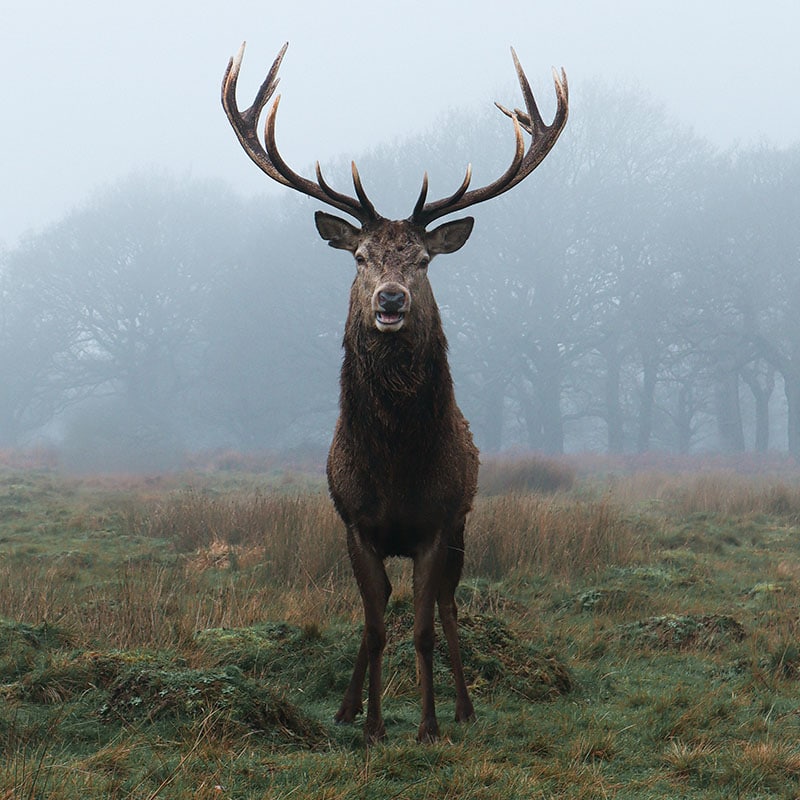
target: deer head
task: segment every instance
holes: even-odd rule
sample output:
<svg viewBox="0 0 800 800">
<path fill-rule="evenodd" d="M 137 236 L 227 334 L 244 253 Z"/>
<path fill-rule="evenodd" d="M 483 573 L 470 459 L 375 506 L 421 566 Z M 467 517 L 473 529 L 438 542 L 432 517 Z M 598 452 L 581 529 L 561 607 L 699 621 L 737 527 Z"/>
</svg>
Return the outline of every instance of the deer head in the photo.
<svg viewBox="0 0 800 800">
<path fill-rule="evenodd" d="M 243 43 L 236 56 L 230 60 L 222 83 L 222 104 L 242 147 L 255 164 L 272 179 L 350 215 L 362 224 L 358 227 L 339 217 L 319 211 L 315 216 L 317 230 L 330 246 L 350 251 L 355 257 L 357 273 L 351 296 L 351 314 L 357 314 L 381 333 L 395 333 L 411 324 L 417 300 L 433 300 L 427 277 L 427 266 L 435 255 L 457 251 L 468 240 L 474 221 L 472 217 L 444 223 L 430 231 L 425 229 L 435 220 L 504 193 L 520 182 L 538 166 L 556 142 L 567 121 L 568 109 L 568 86 L 565 72 L 553 73 L 558 106 L 553 122 L 547 126 L 541 117 L 528 81 L 513 49 L 512 55 L 527 110 L 511 111 L 498 104 L 498 108 L 512 120 L 515 136 L 515 152 L 510 166 L 499 178 L 485 186 L 470 190 L 471 166 L 467 167 L 463 182 L 451 196 L 435 201 L 427 202 L 428 180 L 427 173 L 423 176 L 422 189 L 411 214 L 406 220 L 390 221 L 380 216 L 364 190 L 356 164 L 352 163 L 352 176 L 356 197 L 349 196 L 332 189 L 324 179 L 317 161 L 315 182 L 295 173 L 282 158 L 276 145 L 275 126 L 280 97 L 276 97 L 267 115 L 263 145 L 257 133 L 258 122 L 279 81 L 278 72 L 288 44 L 283 46 L 249 108 L 240 113 L 236 99 L 236 87 L 245 47 Z M 526 151 L 522 129 L 530 134 L 531 140 Z"/>
<path fill-rule="evenodd" d="M 455 252 L 465 243 L 471 232 L 474 220 L 470 217 L 446 223 L 429 232 L 408 221 L 379 220 L 359 228 L 338 217 L 319 211 L 314 216 L 320 236 L 333 247 L 350 251 L 355 257 L 357 272 L 351 293 L 351 320 L 374 326 L 380 333 L 397 332 L 410 320 L 421 317 L 427 319 L 430 315 L 429 308 L 434 301 L 427 275 L 427 267 L 435 254 Z M 412 297 L 414 305 L 424 309 L 424 314 L 412 315 Z"/>
</svg>

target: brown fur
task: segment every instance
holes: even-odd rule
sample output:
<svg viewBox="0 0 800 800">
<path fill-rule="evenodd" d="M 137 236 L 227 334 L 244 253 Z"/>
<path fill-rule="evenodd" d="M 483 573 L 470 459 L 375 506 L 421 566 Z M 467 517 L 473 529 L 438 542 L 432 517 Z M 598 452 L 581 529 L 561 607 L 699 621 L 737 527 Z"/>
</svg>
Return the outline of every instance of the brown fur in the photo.
<svg viewBox="0 0 800 800">
<path fill-rule="evenodd" d="M 365 609 L 365 628 L 352 679 L 335 719 L 349 722 L 361 711 L 363 684 L 367 667 L 370 675 L 366 734 L 369 742 L 386 736 L 380 710 L 382 652 L 386 637 L 383 616 L 391 588 L 383 563 L 387 556 L 404 556 L 414 559 L 415 646 L 417 651 L 424 711 L 418 737 L 429 742 L 438 736 L 432 685 L 434 606 L 437 602 L 448 643 L 457 691 L 456 719 L 463 721 L 474 717 L 460 662 L 454 593 L 461 575 L 464 553 L 464 525 L 477 487 L 478 455 L 467 423 L 456 404 L 447 358 L 447 345 L 438 310 L 427 276 L 427 261 L 437 252 L 449 252 L 452 244 L 439 251 L 424 230 L 407 222 L 381 221 L 353 234 L 346 247 L 356 255 L 358 271 L 351 289 L 349 313 L 345 329 L 339 418 L 328 460 L 328 482 L 333 501 L 347 528 L 348 548 Z M 407 292 L 408 309 L 401 330 L 383 333 L 375 324 L 375 298 L 382 285 Z M 322 235 L 329 239 L 328 215 L 321 226 Z M 344 246 L 340 239 L 330 239 L 335 246 Z M 458 223 L 471 230 L 471 221 Z"/>
</svg>

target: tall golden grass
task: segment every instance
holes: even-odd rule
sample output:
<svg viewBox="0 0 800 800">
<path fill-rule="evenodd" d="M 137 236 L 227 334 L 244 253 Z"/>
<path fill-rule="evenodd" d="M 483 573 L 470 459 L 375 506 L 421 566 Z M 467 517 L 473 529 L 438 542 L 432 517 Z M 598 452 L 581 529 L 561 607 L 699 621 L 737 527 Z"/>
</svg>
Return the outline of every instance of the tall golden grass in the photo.
<svg viewBox="0 0 800 800">
<path fill-rule="evenodd" d="M 583 500 L 561 495 L 550 496 L 511 493 L 495 497 L 479 498 L 468 524 L 466 563 L 468 573 L 500 578 L 515 572 L 522 574 L 546 574 L 569 579 L 601 571 L 612 564 L 625 565 L 646 557 L 647 543 L 616 503 L 608 498 L 597 500 Z"/>
<path fill-rule="evenodd" d="M 644 502 L 661 504 L 667 513 L 678 516 L 701 513 L 735 516 L 746 516 L 760 514 L 779 516 L 794 521 L 800 520 L 800 485 L 795 481 L 771 477 L 746 476 L 729 471 L 721 471 L 705 474 L 674 474 L 651 472 L 630 475 L 614 480 L 610 491 L 619 502 L 627 507 Z"/>
<path fill-rule="evenodd" d="M 171 541 L 179 552 L 210 553 L 210 563 L 260 559 L 263 574 L 273 580 L 298 589 L 323 582 L 335 584 L 352 579 L 344 544 L 344 530 L 328 498 L 321 493 L 290 496 L 242 492 L 218 497 L 187 491 L 158 504 L 141 516 L 139 526 L 149 535 Z M 546 572 L 565 577 L 578 576 L 602 569 L 611 563 L 626 564 L 642 555 L 643 542 L 618 505 L 607 498 L 595 501 L 576 499 L 570 496 L 512 492 L 488 497 L 479 496 L 468 522 L 466 538 L 466 569 L 471 574 L 500 578 L 516 570 Z"/>
<path fill-rule="evenodd" d="M 205 490 L 176 490 L 147 483 L 140 491 L 132 485 L 122 496 L 125 514 L 103 516 L 108 524 L 115 519 L 120 533 L 154 539 L 153 557 L 121 562 L 116 571 L 87 585 L 84 577 L 95 572 L 80 561 L 91 553 L 32 558 L 0 557 L 0 616 L 14 620 L 43 620 L 64 626 L 84 643 L 101 640 L 121 648 L 136 646 L 170 647 L 189 639 L 196 630 L 211 627 L 242 627 L 269 618 L 323 625 L 333 616 L 359 619 L 359 600 L 346 552 L 344 530 L 327 495 L 319 490 L 293 494 L 242 489 L 216 492 L 207 481 Z M 650 543 L 642 507 L 680 516 L 700 512 L 730 515 L 765 514 L 800 520 L 800 487 L 787 483 L 726 473 L 681 475 L 650 473 L 584 483 L 576 490 L 554 492 L 508 491 L 479 495 L 467 526 L 465 575 L 499 580 L 509 576 L 549 576 L 568 581 L 600 572 L 610 566 L 648 560 Z M 403 560 L 392 572 L 398 591 L 410 586 L 410 565 Z M 515 464 L 510 474 L 531 474 L 531 470 Z M 119 486 L 108 490 L 109 496 L 120 497 Z"/>
<path fill-rule="evenodd" d="M 354 581 L 290 587 L 264 580 L 257 571 L 239 572 L 227 570 L 222 574 L 196 571 L 187 559 L 164 565 L 151 561 L 125 563 L 113 577 L 88 586 L 61 580 L 58 571 L 37 564 L 23 565 L 0 562 L 0 618 L 12 621 L 46 623 L 65 633 L 74 646 L 86 648 L 100 647 L 124 650 L 141 647 L 177 651 L 191 641 L 196 631 L 211 628 L 231 628 L 246 627 L 271 619 L 282 619 L 298 625 L 320 626 L 333 617 L 358 619 L 358 596 Z"/>
<path fill-rule="evenodd" d="M 125 495 L 126 513 L 117 517 L 121 534 L 160 540 L 154 547 L 155 556 L 121 561 L 114 572 L 87 582 L 93 556 L 84 554 L 28 559 L 19 556 L 0 559 L 0 616 L 13 620 L 45 620 L 73 632 L 76 642 L 88 646 L 97 640 L 122 649 L 139 646 L 170 648 L 190 640 L 196 630 L 212 627 L 243 627 L 271 618 L 323 626 L 333 616 L 359 620 L 361 607 L 346 551 L 344 529 L 328 497 L 320 491 L 293 495 L 245 490 L 225 492 L 182 490 L 155 495 L 150 487 L 137 498 Z M 646 546 L 617 505 L 609 500 L 580 500 L 565 494 L 548 496 L 531 493 L 509 493 L 478 498 L 466 532 L 466 575 L 499 578 L 512 574 L 550 574 L 569 579 L 643 557 Z M 398 593 L 411 590 L 411 565 L 403 559 L 391 572 Z"/>
</svg>

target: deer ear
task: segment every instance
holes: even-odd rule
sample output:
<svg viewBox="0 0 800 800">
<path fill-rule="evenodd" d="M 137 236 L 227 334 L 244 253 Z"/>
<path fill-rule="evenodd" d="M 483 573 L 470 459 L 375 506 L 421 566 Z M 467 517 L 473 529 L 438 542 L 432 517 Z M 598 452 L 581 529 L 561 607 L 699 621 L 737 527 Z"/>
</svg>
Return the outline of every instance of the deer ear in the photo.
<svg viewBox="0 0 800 800">
<path fill-rule="evenodd" d="M 329 242 L 329 246 L 339 249 L 343 249 L 353 252 L 359 247 L 361 230 L 343 219 L 317 210 L 315 214 L 315 221 L 317 229 L 321 237 Z"/>
<path fill-rule="evenodd" d="M 463 246 L 472 232 L 474 220 L 471 216 L 461 219 L 445 223 L 431 231 L 426 233 L 426 243 L 428 251 L 431 257 L 438 254 L 445 254 L 455 252 Z"/>
</svg>

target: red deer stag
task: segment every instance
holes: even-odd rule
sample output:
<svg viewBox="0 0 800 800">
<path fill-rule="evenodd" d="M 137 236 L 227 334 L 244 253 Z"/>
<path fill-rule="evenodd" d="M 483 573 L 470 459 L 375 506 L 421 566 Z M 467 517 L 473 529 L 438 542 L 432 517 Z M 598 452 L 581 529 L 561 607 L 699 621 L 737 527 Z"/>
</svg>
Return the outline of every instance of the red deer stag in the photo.
<svg viewBox="0 0 800 800">
<path fill-rule="evenodd" d="M 512 48 L 512 54 L 527 111 L 500 109 L 512 119 L 517 144 L 511 165 L 499 178 L 483 187 L 469 190 L 471 167 L 456 192 L 443 199 L 427 203 L 427 174 L 410 218 L 394 222 L 380 216 L 368 198 L 354 163 L 352 174 L 356 198 L 330 188 L 316 163 L 316 182 L 295 173 L 280 156 L 274 136 L 279 95 L 267 114 L 264 145 L 257 135 L 257 123 L 278 82 L 278 71 L 287 46 L 279 52 L 251 107 L 240 113 L 236 100 L 236 87 L 245 45 L 229 63 L 222 86 L 222 105 L 245 152 L 270 178 L 352 216 L 362 227 L 318 210 L 314 216 L 318 232 L 332 247 L 352 252 L 356 265 L 343 341 L 344 354 L 340 382 L 340 414 L 329 453 L 327 472 L 330 494 L 346 528 L 349 555 L 363 602 L 365 625 L 351 680 L 335 720 L 350 723 L 362 710 L 363 683 L 369 667 L 368 706 L 364 733 L 368 744 L 386 738 L 381 712 L 381 662 L 386 639 L 384 613 L 392 589 L 383 564 L 389 555 L 413 558 L 414 638 L 422 697 L 422 716 L 418 731 L 419 741 L 434 741 L 439 735 L 433 692 L 434 607 L 437 603 L 456 685 L 456 721 L 475 718 L 464 677 L 458 639 L 455 592 L 463 566 L 465 521 L 477 489 L 478 455 L 467 423 L 456 404 L 446 353 L 447 343 L 426 271 L 432 257 L 460 249 L 469 237 L 474 221 L 470 216 L 426 230 L 434 220 L 506 192 L 530 174 L 553 147 L 568 118 L 567 76 L 553 73 L 558 107 L 552 124 L 544 124 L 525 75 Z M 526 151 L 522 127 L 532 136 Z"/>
</svg>

